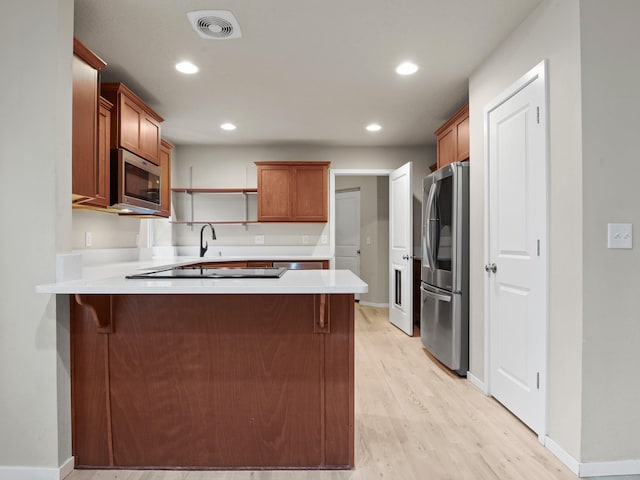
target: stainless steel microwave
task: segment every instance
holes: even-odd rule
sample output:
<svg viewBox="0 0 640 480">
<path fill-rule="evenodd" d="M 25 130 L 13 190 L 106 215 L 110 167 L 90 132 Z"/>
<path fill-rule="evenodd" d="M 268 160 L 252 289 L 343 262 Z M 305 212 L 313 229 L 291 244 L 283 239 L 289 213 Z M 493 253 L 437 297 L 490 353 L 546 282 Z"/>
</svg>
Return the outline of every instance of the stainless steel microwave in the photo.
<svg viewBox="0 0 640 480">
<path fill-rule="evenodd" d="M 161 172 L 160 167 L 126 150 L 120 148 L 111 150 L 111 207 L 125 211 L 143 214 L 152 214 L 160 210 L 160 198 Z"/>
</svg>

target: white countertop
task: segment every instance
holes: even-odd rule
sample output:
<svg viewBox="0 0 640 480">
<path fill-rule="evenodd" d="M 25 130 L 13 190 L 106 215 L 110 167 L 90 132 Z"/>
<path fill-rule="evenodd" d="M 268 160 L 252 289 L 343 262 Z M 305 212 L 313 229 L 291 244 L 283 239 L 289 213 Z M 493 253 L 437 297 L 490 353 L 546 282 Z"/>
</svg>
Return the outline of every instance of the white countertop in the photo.
<svg viewBox="0 0 640 480">
<path fill-rule="evenodd" d="M 125 279 L 126 275 L 173 266 L 195 263 L 201 261 L 210 261 L 252 260 L 247 258 L 213 257 L 176 257 L 133 262 L 123 262 L 83 268 L 80 279 L 36 286 L 36 291 L 40 293 L 59 294 L 244 294 L 296 294 L 319 293 L 367 293 L 368 285 L 349 270 L 288 270 L 279 278 L 239 279 L 235 278 L 215 279 L 190 279 L 186 278 L 170 279 Z M 288 260 L 284 258 L 268 258 L 274 260 Z M 295 260 L 305 260 L 297 256 Z"/>
</svg>

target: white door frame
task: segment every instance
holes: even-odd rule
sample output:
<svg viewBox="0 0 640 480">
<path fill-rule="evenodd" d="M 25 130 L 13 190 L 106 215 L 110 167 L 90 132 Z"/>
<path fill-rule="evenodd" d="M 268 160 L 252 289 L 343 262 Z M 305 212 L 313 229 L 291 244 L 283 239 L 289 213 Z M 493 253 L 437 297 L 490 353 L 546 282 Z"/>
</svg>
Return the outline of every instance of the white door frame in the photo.
<svg viewBox="0 0 640 480">
<path fill-rule="evenodd" d="M 542 244 L 541 253 L 545 266 L 545 271 L 543 283 L 543 309 L 545 317 L 542 325 L 544 342 L 543 363 L 541 367 L 541 386 L 544 390 L 543 402 L 544 420 L 541 430 L 537 433 L 539 441 L 543 443 L 546 436 L 548 396 L 548 354 L 549 290 L 549 158 L 549 133 L 548 108 L 549 100 L 548 60 L 544 59 L 485 106 L 483 114 L 484 134 L 484 253 L 484 265 L 490 264 L 489 227 L 489 184 L 490 180 L 489 169 L 489 116 L 492 111 L 528 85 L 537 78 L 542 78 L 544 82 L 544 105 L 540 113 L 545 129 L 544 161 L 543 163 L 546 195 L 544 199 L 545 225 L 541 237 Z M 486 393 L 491 395 L 490 386 L 490 357 L 490 315 L 489 306 L 490 290 L 489 281 L 485 275 L 484 280 L 484 373 Z"/>
<path fill-rule="evenodd" d="M 335 176 L 389 176 L 395 169 L 330 169 L 330 175 L 329 179 L 330 185 L 329 193 L 330 237 L 330 253 L 331 257 L 330 264 L 330 268 L 335 268 Z"/>
</svg>

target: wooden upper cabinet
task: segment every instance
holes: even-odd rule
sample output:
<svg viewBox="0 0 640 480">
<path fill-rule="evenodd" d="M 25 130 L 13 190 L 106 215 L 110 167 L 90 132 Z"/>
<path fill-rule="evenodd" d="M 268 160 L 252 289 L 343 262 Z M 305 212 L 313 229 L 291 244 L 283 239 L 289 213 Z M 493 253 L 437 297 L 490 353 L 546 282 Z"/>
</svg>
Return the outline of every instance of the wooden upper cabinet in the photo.
<svg viewBox="0 0 640 480">
<path fill-rule="evenodd" d="M 147 105 L 134 93 L 122 83 L 103 83 L 101 87 L 102 95 L 114 104 L 111 127 L 111 148 L 124 148 L 157 165 L 160 165 L 160 152 L 161 132 L 160 125 L 163 119 Z"/>
<path fill-rule="evenodd" d="M 468 103 L 461 108 L 443 125 L 435 132 L 437 143 L 437 167 L 440 168 L 450 163 L 458 161 L 465 161 L 469 159 L 469 118 Z"/>
<path fill-rule="evenodd" d="M 257 173 L 258 177 L 257 181 L 258 197 L 258 221 L 289 221 L 292 217 L 292 178 L 290 165 L 284 164 L 277 164 L 257 163 Z"/>
<path fill-rule="evenodd" d="M 171 143 L 161 138 L 160 150 L 159 154 L 161 174 L 160 177 L 160 201 L 161 207 L 160 211 L 156 213 L 156 216 L 169 217 L 171 213 L 171 153 L 174 147 Z"/>
<path fill-rule="evenodd" d="M 293 187 L 293 196 L 292 200 L 293 220 L 301 222 L 326 222 L 328 218 L 328 198 L 327 175 L 328 165 L 315 164 L 313 165 L 298 165 L 292 167 Z"/>
<path fill-rule="evenodd" d="M 98 122 L 98 131 L 97 138 L 98 142 L 96 182 L 96 193 L 94 198 L 85 204 L 107 208 L 110 204 L 110 132 L 111 112 L 112 104 L 101 96 L 99 99 Z"/>
<path fill-rule="evenodd" d="M 98 163 L 98 120 L 100 72 L 107 64 L 78 40 L 74 38 L 72 69 L 72 196 L 73 202 L 95 199 L 99 204 L 105 200 L 99 198 L 104 195 L 102 180 L 108 176 L 108 170 L 101 172 L 101 167 Z"/>
<path fill-rule="evenodd" d="M 329 162 L 256 162 L 258 174 L 258 222 L 326 222 L 328 218 L 328 187 L 327 183 Z"/>
</svg>

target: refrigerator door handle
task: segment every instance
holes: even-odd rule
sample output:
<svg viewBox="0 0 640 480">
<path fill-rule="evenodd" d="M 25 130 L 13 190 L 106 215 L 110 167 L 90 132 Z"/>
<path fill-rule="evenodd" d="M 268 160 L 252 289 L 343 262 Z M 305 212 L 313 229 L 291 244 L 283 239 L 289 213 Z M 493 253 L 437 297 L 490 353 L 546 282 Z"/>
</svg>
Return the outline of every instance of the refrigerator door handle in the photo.
<svg viewBox="0 0 640 480">
<path fill-rule="evenodd" d="M 435 199 L 436 184 L 432 183 L 429 191 L 426 208 L 426 218 L 423 222 L 425 231 L 423 237 L 425 240 L 425 255 L 428 264 L 428 268 L 433 271 L 435 268 L 435 260 L 433 256 L 431 241 L 431 223 L 435 220 L 431 218 L 431 212 L 433 205 L 434 197 Z"/>
<path fill-rule="evenodd" d="M 441 294 L 433 292 L 434 291 L 427 290 L 422 286 L 421 285 L 420 290 L 428 296 L 429 296 L 438 300 L 446 302 L 451 302 L 452 298 L 450 295 Z"/>
</svg>

